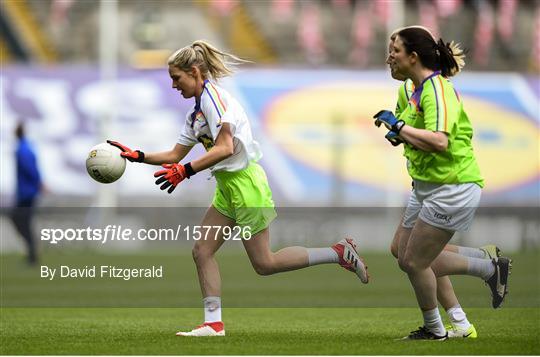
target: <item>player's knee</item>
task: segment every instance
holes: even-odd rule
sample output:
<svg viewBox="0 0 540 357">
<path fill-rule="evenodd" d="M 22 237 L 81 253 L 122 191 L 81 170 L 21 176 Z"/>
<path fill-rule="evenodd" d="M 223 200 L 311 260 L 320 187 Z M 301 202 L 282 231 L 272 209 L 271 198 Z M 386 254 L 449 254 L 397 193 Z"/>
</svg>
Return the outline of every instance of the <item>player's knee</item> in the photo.
<svg viewBox="0 0 540 357">
<path fill-rule="evenodd" d="M 262 261 L 258 262 L 253 262 L 253 267 L 255 271 L 258 275 L 265 276 L 271 275 L 275 273 L 276 273 L 276 271 L 271 263 L 266 261 Z"/>
<path fill-rule="evenodd" d="M 398 257 L 398 265 L 400 269 L 404 272 L 407 272 L 407 268 L 406 263 L 404 258 L 400 257 Z"/>
<path fill-rule="evenodd" d="M 193 245 L 192 254 L 193 260 L 197 263 L 203 261 L 212 257 L 212 255 L 213 255 L 211 251 L 198 244 Z"/>
<path fill-rule="evenodd" d="M 399 245 L 401 238 L 401 237 L 403 234 L 403 228 L 400 226 L 396 231 L 394 235 L 393 239 L 391 243 L 390 250 L 392 255 L 396 258 L 398 258 L 399 252 Z"/>
<path fill-rule="evenodd" d="M 390 247 L 391 254 L 396 258 L 398 258 L 398 247 L 397 243 L 394 242 L 396 241 L 393 241 Z"/>
<path fill-rule="evenodd" d="M 399 266 L 401 270 L 407 273 L 413 273 L 417 271 L 422 269 L 422 268 L 419 263 L 409 257 L 404 257 L 403 259 L 399 258 L 398 259 Z"/>
</svg>

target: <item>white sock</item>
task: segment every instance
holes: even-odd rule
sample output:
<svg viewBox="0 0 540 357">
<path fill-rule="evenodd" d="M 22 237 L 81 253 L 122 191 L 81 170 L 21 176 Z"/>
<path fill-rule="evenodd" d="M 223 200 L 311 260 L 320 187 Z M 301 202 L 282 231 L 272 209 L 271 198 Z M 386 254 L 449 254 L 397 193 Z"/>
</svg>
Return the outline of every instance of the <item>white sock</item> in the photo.
<svg viewBox="0 0 540 357">
<path fill-rule="evenodd" d="M 331 248 L 307 248 L 308 256 L 308 262 L 309 266 L 321 264 L 332 263 L 338 263 L 339 259 L 338 254 Z"/>
<path fill-rule="evenodd" d="M 426 311 L 422 311 L 424 320 L 424 326 L 431 332 L 438 336 L 442 336 L 446 334 L 446 330 L 442 322 L 439 312 L 438 308 L 434 308 L 434 309 Z"/>
<path fill-rule="evenodd" d="M 203 299 L 204 309 L 204 322 L 215 322 L 222 321 L 221 312 L 221 298 L 216 296 L 210 296 Z"/>
<path fill-rule="evenodd" d="M 485 252 L 479 248 L 475 248 L 465 247 L 458 246 L 458 254 L 474 258 L 481 258 L 481 259 L 485 258 Z"/>
<path fill-rule="evenodd" d="M 470 326 L 471 325 L 467 318 L 465 313 L 459 304 L 448 309 L 447 312 L 448 317 L 451 322 L 453 326 L 461 330 L 467 330 Z"/>
<path fill-rule="evenodd" d="M 495 272 L 495 267 L 491 260 L 485 259 L 471 258 L 467 258 L 468 263 L 467 274 L 482 278 L 485 281 L 489 279 Z"/>
</svg>

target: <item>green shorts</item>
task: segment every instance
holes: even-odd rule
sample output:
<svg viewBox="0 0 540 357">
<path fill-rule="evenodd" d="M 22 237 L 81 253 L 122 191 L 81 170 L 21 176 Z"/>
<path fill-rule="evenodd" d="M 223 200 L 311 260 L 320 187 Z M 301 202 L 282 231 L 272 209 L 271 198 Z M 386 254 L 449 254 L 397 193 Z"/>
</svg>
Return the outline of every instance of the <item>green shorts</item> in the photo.
<svg viewBox="0 0 540 357">
<path fill-rule="evenodd" d="M 277 215 L 275 211 L 271 192 L 264 169 L 256 163 L 252 162 L 247 168 L 236 172 L 229 172 L 223 171 L 214 173 L 217 184 L 212 204 L 220 213 L 234 220 L 239 227 L 246 228 L 250 231 L 253 236 L 268 227 L 271 221 L 275 219 Z"/>
</svg>

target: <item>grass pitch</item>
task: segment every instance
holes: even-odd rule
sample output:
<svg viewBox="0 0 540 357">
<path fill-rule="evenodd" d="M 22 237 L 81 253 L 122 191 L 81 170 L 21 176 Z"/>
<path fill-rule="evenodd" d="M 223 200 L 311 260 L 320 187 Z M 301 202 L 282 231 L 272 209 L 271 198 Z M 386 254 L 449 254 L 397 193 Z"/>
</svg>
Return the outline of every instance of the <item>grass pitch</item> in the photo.
<svg viewBox="0 0 540 357">
<path fill-rule="evenodd" d="M 395 341 L 418 324 L 418 311 L 413 308 L 237 308 L 224 310 L 227 334 L 226 338 L 187 338 L 174 336 L 175 330 L 188 328 L 202 316 L 199 308 L 33 308 L 27 309 L 9 308 L 2 311 L 2 354 L 27 355 L 50 354 L 87 355 L 102 354 L 109 355 L 124 354 L 181 355 L 185 354 L 204 355 L 358 355 L 399 354 L 428 355 L 516 355 L 540 353 L 538 309 L 514 308 L 494 312 L 486 308 L 468 309 L 469 318 L 474 322 L 479 333 L 479 338 L 475 340 L 450 340 L 442 343 Z"/>
<path fill-rule="evenodd" d="M 2 256 L 1 271 L 0 353 L 18 355 L 48 354 L 89 355 L 103 354 L 202 355 L 404 355 L 507 355 L 540 354 L 540 280 L 539 252 L 513 254 L 514 267 L 510 282 L 510 294 L 502 309 L 491 310 L 488 290 L 478 279 L 466 277 L 452 278 L 459 300 L 480 334 L 477 340 L 452 340 L 441 343 L 395 341 L 421 324 L 421 316 L 415 305 L 414 296 L 407 279 L 388 254 L 366 254 L 373 280 L 369 285 L 360 284 L 354 275 L 332 265 L 319 266 L 299 271 L 261 278 L 254 273 L 244 252 L 235 250 L 224 250 L 219 256 L 223 281 L 224 318 L 227 334 L 226 338 L 196 339 L 176 337 L 174 332 L 191 328 L 201 322 L 200 294 L 194 267 L 188 251 L 171 254 L 149 253 L 142 255 L 104 255 L 91 252 L 48 252 L 43 258 L 43 265 L 63 264 L 83 266 L 87 264 L 114 264 L 118 266 L 136 266 L 162 264 L 166 273 L 163 279 L 149 279 L 129 282 L 106 279 L 64 279 L 49 281 L 39 278 L 39 269 L 26 269 L 18 256 Z"/>
</svg>

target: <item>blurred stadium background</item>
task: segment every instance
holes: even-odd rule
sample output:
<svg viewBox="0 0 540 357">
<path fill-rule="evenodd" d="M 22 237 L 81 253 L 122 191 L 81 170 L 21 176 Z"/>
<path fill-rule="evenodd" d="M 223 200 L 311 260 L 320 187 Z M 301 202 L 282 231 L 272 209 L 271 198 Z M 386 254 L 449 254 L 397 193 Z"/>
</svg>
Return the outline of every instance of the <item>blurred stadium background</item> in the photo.
<svg viewBox="0 0 540 357">
<path fill-rule="evenodd" d="M 173 146 L 182 127 L 185 113 L 192 104 L 171 90 L 166 65 L 167 55 L 197 39 L 205 39 L 224 50 L 255 62 L 221 83 L 243 103 L 264 153 L 262 163 L 267 171 L 277 207 L 308 207 L 302 215 L 280 215 L 273 234 L 278 244 L 299 241 L 313 247 L 336 239 L 331 233 L 356 235 L 365 248 L 386 251 L 410 189 L 401 150 L 392 148 L 372 124 L 372 115 L 382 108 L 394 109 L 398 84 L 390 78 L 384 64 L 390 31 L 405 25 L 422 24 L 447 41 L 456 40 L 469 50 L 465 71 L 453 80 L 461 93 L 475 129 L 475 148 L 486 183 L 482 205 L 472 231 L 457 237 L 456 242 L 474 246 L 492 242 L 511 252 L 539 247 L 540 155 L 539 147 L 540 97 L 540 1 L 497 0 L 334 1 L 282 0 L 254 1 L 227 0 L 199 1 L 101 0 L 2 0 L 1 5 L 1 145 L 0 196 L 5 213 L 12 203 L 15 184 L 13 128 L 18 120 L 24 120 L 36 150 L 47 193 L 41 197 L 38 223 L 48 225 L 47 208 L 118 207 L 116 223 L 126 221 L 159 226 L 162 216 L 129 212 L 132 207 L 206 207 L 210 202 L 214 186 L 205 173 L 196 176 L 169 196 L 154 187 L 151 167 L 130 164 L 121 180 L 109 186 L 99 185 L 87 176 L 84 164 L 89 148 L 109 137 L 144 151 L 164 150 Z M 6 215 L 2 214 L 2 253 L 22 249 Z M 291 231 L 294 216 L 312 232 L 301 239 Z M 54 224 L 65 225 L 87 221 L 87 209 L 63 223 L 55 216 Z M 348 223 L 327 225 L 336 216 Z M 189 157 L 202 153 L 199 147 Z"/>
</svg>

